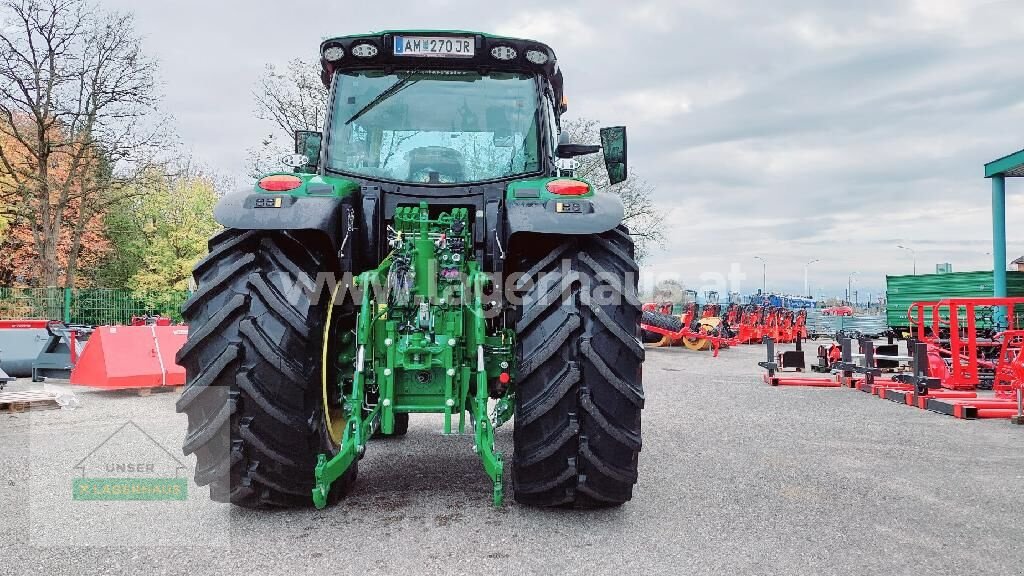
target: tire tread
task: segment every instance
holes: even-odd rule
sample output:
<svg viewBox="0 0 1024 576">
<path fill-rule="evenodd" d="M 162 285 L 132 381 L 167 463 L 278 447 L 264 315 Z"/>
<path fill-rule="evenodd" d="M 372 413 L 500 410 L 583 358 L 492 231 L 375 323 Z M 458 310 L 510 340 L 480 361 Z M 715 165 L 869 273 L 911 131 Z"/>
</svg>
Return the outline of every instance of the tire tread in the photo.
<svg viewBox="0 0 1024 576">
<path fill-rule="evenodd" d="M 619 505 L 631 499 L 633 487 L 638 478 L 638 454 L 641 448 L 640 414 L 645 402 L 639 369 L 645 354 L 639 339 L 640 303 L 636 293 L 637 265 L 633 258 L 633 245 L 624 227 L 588 237 L 540 235 L 519 242 L 529 247 L 516 263 L 528 274 L 515 287 L 525 292 L 516 323 L 518 356 L 516 389 L 513 472 L 514 497 L 522 504 L 546 506 L 602 507 Z M 597 297 L 597 290 L 606 295 L 610 291 L 623 297 L 611 303 Z"/>
</svg>

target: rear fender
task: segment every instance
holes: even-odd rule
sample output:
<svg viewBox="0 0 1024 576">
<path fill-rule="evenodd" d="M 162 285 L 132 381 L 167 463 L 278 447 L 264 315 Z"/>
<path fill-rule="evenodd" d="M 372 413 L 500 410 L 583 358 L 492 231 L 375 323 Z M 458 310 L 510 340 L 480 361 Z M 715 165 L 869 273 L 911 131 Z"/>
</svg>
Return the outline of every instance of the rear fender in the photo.
<svg viewBox="0 0 1024 576">
<path fill-rule="evenodd" d="M 228 228 L 247 230 L 313 230 L 321 232 L 329 239 L 336 254 L 351 252 L 353 240 L 348 233 L 353 227 L 353 213 L 350 197 L 293 195 L 285 193 L 256 192 L 251 188 L 228 193 L 220 200 L 214 209 L 214 216 L 218 223 Z"/>
<path fill-rule="evenodd" d="M 621 199 L 616 194 L 604 192 L 580 198 L 569 197 L 555 198 L 539 197 L 533 200 L 521 197 L 507 201 L 507 217 L 510 235 L 522 232 L 580 235 L 602 233 L 613 229 L 621 224 L 625 213 Z"/>
</svg>

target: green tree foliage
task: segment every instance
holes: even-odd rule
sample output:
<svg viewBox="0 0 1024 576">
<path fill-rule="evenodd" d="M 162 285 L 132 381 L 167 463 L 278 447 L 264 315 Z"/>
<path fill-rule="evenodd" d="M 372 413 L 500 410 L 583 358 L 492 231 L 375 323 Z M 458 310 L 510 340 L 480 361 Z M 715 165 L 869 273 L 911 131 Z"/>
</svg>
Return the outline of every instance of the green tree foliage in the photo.
<svg viewBox="0 0 1024 576">
<path fill-rule="evenodd" d="M 109 210 L 104 217 L 105 235 L 111 243 L 111 248 L 100 265 L 91 271 L 91 283 L 96 286 L 122 288 L 128 286 L 131 279 L 142 267 L 144 256 L 149 243 L 143 232 L 143 224 L 139 210 L 145 199 L 141 196 L 126 201 Z M 87 275 L 90 271 L 84 271 Z"/>
<path fill-rule="evenodd" d="M 207 251 L 206 241 L 220 228 L 211 214 L 219 196 L 213 183 L 208 177 L 197 175 L 164 177 L 161 183 L 121 204 L 114 210 L 107 213 L 105 221 L 108 236 L 113 246 L 110 257 L 96 271 L 95 284 L 106 286 L 121 286 L 140 291 L 188 290 L 193 266 Z"/>
</svg>

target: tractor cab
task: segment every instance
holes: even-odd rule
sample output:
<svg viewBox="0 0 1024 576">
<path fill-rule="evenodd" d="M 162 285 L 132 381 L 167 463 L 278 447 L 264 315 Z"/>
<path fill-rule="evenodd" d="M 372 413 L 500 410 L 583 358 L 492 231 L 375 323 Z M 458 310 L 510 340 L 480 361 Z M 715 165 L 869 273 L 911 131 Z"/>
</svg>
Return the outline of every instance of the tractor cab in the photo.
<svg viewBox="0 0 1024 576">
<path fill-rule="evenodd" d="M 321 44 L 322 79 L 330 89 L 328 118 L 324 133 L 304 132 L 297 135 L 297 152 L 307 157 L 306 170 L 337 176 L 399 185 L 456 188 L 533 177 L 558 175 L 557 160 L 600 151 L 600 146 L 583 146 L 559 140 L 560 115 L 567 109 L 561 73 L 552 48 L 538 42 L 469 32 L 388 32 L 328 39 Z"/>
</svg>

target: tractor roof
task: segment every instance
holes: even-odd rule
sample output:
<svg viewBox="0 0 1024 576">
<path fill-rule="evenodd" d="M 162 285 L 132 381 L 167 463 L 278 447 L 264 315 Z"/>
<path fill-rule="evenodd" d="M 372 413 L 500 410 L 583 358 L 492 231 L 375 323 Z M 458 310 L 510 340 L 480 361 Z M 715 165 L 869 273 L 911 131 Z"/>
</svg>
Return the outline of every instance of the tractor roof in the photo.
<svg viewBox="0 0 1024 576">
<path fill-rule="evenodd" d="M 552 86 L 556 102 L 564 109 L 563 80 L 554 51 L 546 44 L 533 40 L 500 36 L 471 31 L 451 30 L 387 30 L 363 34 L 328 38 L 322 42 L 320 49 L 323 83 L 329 85 L 334 72 L 339 70 L 386 69 L 392 68 L 407 69 L 497 70 L 544 74 Z"/>
</svg>

